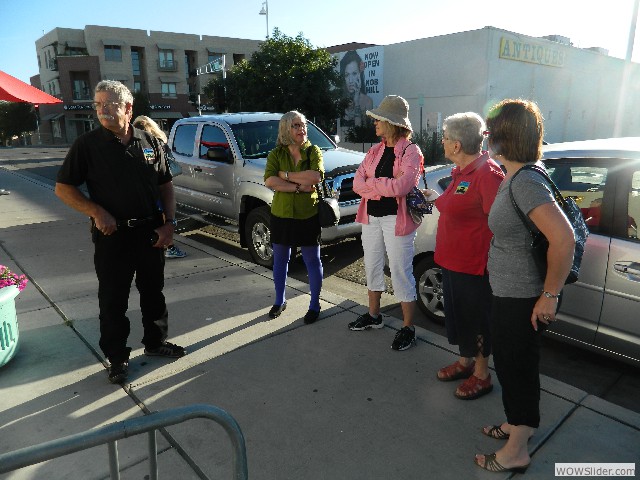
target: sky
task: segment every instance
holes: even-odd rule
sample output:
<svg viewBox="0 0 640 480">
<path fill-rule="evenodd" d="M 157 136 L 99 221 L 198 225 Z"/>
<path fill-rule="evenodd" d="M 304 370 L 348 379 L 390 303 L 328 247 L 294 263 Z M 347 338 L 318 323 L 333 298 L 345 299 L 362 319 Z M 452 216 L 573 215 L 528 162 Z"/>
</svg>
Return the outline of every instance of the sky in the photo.
<svg viewBox="0 0 640 480">
<path fill-rule="evenodd" d="M 574 45 L 581 48 L 598 47 L 608 49 L 611 56 L 625 58 L 627 53 L 634 0 L 591 1 L 587 0 L 537 0 L 533 1 L 503 0 L 405 0 L 395 3 L 388 0 L 325 0 L 316 1 L 268 0 L 270 33 L 276 27 L 286 35 L 294 37 L 300 32 L 313 46 L 324 47 L 356 42 L 384 45 L 478 29 L 489 26 L 535 37 L 558 35 L 570 38 Z M 57 27 L 82 29 L 86 25 L 94 25 L 261 40 L 267 36 L 267 17 L 259 14 L 264 2 L 260 0 L 194 0 L 180 1 L 158 0 L 61 0 L 0 0 L 0 70 L 28 83 L 31 76 L 38 74 L 35 40 Z M 633 62 L 640 62 L 640 26 L 636 30 Z"/>
</svg>

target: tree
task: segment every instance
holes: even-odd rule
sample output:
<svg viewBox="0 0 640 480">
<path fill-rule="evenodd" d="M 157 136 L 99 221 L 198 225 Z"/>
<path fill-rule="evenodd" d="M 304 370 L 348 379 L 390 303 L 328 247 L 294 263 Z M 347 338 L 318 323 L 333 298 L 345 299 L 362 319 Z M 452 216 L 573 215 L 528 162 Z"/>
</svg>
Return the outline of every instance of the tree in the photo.
<svg viewBox="0 0 640 480">
<path fill-rule="evenodd" d="M 250 59 L 234 65 L 227 75 L 226 79 L 213 79 L 204 89 L 207 96 L 213 100 L 216 107 L 224 106 L 230 111 L 261 111 L 284 112 L 292 110 L 299 110 L 308 118 L 327 131 L 335 131 L 335 120 L 345 108 L 346 100 L 343 96 L 339 72 L 336 70 L 337 60 L 324 49 L 316 49 L 300 34 L 294 38 L 285 35 L 276 28 L 271 38 L 262 43 L 257 51 L 253 53 Z"/>
<path fill-rule="evenodd" d="M 16 136 L 20 136 L 25 133 L 34 131 L 37 127 L 35 111 L 32 104 L 28 103 L 8 102 L 0 102 L 0 143 L 4 144 L 6 140 Z"/>
<path fill-rule="evenodd" d="M 140 91 L 133 93 L 133 119 L 134 119 L 141 115 L 150 116 L 151 111 L 149 99 L 147 95 Z"/>
<path fill-rule="evenodd" d="M 435 132 L 429 133 L 424 129 L 420 132 L 415 132 L 412 136 L 412 141 L 418 145 L 423 153 L 425 165 L 435 165 L 448 163 L 444 156 L 444 148 L 442 144 L 442 135 Z"/>
<path fill-rule="evenodd" d="M 373 120 L 368 116 L 364 116 L 362 125 L 355 125 L 347 130 L 345 137 L 346 142 L 359 143 L 376 143 L 380 140 L 375 132 L 375 128 L 373 124 Z"/>
</svg>

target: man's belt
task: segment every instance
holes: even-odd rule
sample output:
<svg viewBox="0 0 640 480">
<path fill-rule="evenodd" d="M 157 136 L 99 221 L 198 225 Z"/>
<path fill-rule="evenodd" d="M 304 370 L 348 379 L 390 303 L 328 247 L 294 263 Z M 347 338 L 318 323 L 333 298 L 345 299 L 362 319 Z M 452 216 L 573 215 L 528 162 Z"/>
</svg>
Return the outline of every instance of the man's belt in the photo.
<svg viewBox="0 0 640 480">
<path fill-rule="evenodd" d="M 135 228 L 147 226 L 154 224 L 158 224 L 160 218 L 156 216 L 151 216 L 149 217 L 137 218 L 122 220 L 117 221 L 117 227 L 120 228 L 128 227 L 129 228 Z"/>
</svg>

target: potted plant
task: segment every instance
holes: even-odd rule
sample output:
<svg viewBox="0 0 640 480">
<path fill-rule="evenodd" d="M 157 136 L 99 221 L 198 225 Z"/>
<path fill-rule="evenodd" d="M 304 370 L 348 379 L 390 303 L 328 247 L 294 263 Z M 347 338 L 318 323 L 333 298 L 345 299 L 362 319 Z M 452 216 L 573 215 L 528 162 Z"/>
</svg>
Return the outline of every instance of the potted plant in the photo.
<svg viewBox="0 0 640 480">
<path fill-rule="evenodd" d="M 15 297 L 26 287 L 27 281 L 26 275 L 18 275 L 11 272 L 8 267 L 0 264 L 0 367 L 4 365 L 15 356 L 17 351 L 19 334 L 17 316 L 15 305 Z"/>
</svg>

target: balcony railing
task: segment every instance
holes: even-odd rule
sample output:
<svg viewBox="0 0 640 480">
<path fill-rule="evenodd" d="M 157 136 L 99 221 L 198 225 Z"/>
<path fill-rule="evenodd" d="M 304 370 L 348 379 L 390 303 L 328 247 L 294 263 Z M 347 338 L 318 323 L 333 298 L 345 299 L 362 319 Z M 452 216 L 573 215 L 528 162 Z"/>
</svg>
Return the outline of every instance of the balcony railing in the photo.
<svg viewBox="0 0 640 480">
<path fill-rule="evenodd" d="M 90 92 L 84 92 L 74 91 L 72 92 L 73 98 L 73 100 L 92 100 L 92 96 Z"/>
<path fill-rule="evenodd" d="M 174 60 L 158 60 L 157 64 L 158 66 L 158 71 L 174 72 L 178 70 L 178 62 Z"/>
</svg>

